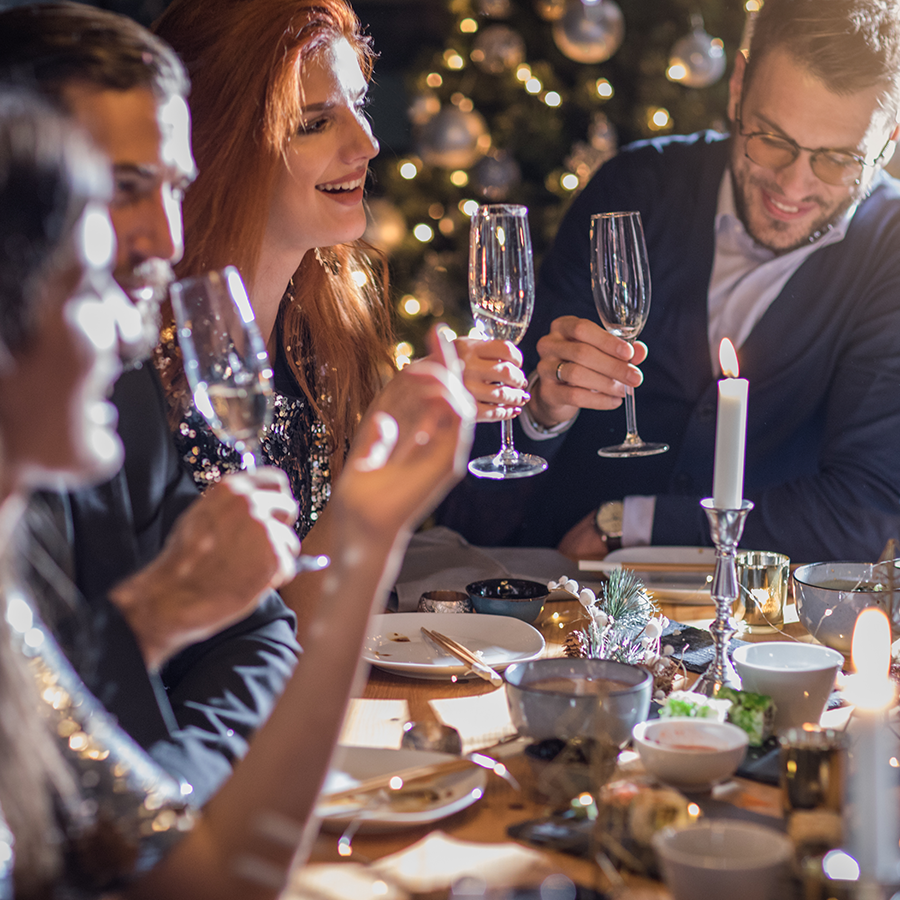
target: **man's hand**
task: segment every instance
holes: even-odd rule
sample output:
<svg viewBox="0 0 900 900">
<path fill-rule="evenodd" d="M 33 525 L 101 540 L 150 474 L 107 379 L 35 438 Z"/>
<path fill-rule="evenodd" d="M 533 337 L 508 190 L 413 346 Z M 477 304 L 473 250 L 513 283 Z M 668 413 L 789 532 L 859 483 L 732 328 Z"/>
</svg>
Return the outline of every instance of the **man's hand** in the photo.
<svg viewBox="0 0 900 900">
<path fill-rule="evenodd" d="M 529 409 L 535 421 L 548 428 L 569 420 L 581 409 L 611 410 L 618 407 L 624 398 L 626 385 L 637 387 L 642 383 L 642 375 L 637 367 L 647 356 L 647 346 L 638 341 L 632 344 L 609 333 L 597 323 L 571 316 L 554 319 L 549 333 L 541 338 L 537 344 L 540 360 L 537 369 L 539 377 L 534 384 Z"/>
<path fill-rule="evenodd" d="M 558 551 L 573 560 L 586 559 L 604 559 L 608 553 L 608 545 L 595 526 L 596 509 L 591 512 L 570 529 L 562 539 L 557 547 Z"/>
<path fill-rule="evenodd" d="M 484 422 L 515 418 L 530 398 L 526 390 L 527 378 L 521 369 L 522 355 L 515 345 L 508 341 L 459 338 L 453 343 L 463 366 L 463 382 L 477 403 L 477 421 Z"/>
<path fill-rule="evenodd" d="M 111 598 L 134 631 L 149 669 L 156 667 L 184 647 L 218 632 L 249 614 L 263 593 L 292 577 L 300 543 L 292 527 L 298 512 L 283 471 L 265 467 L 253 473 L 246 472 L 231 474 L 205 492 L 178 520 L 156 560 L 111 591 Z"/>
</svg>

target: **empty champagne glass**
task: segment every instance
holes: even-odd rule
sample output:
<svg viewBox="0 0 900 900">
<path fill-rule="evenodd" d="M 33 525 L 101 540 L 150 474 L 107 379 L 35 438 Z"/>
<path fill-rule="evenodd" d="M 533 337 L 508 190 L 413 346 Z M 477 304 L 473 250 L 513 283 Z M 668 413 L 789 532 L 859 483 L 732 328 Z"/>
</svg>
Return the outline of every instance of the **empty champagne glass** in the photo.
<svg viewBox="0 0 900 900">
<path fill-rule="evenodd" d="M 591 217 L 591 277 L 594 300 L 601 322 L 607 331 L 632 343 L 639 335 L 645 323 L 650 307 L 651 289 L 648 256 L 639 212 L 612 212 L 596 214 Z M 625 395 L 626 435 L 623 443 L 599 449 L 598 454 L 604 457 L 635 457 L 659 454 L 669 449 L 668 444 L 643 442 L 637 430 L 633 387 L 627 386 Z"/>
<path fill-rule="evenodd" d="M 187 278 L 172 284 L 170 293 L 186 375 L 196 406 L 218 438 L 239 452 L 245 470 L 254 471 L 259 463 L 260 440 L 261 432 L 271 419 L 272 370 L 263 340 L 259 332 L 252 307 L 238 270 L 230 266 L 197 277 Z M 329 564 L 326 556 L 299 556 L 297 560 L 297 571 L 322 569 Z"/>
<path fill-rule="evenodd" d="M 507 340 L 517 345 L 527 329 L 533 312 L 535 285 L 527 208 L 523 206 L 497 204 L 480 206 L 471 217 L 468 282 L 471 311 L 478 330 L 487 338 Z M 502 422 L 502 439 L 499 453 L 470 461 L 468 468 L 477 477 L 506 479 L 532 476 L 546 470 L 547 462 L 537 455 L 519 453 L 513 446 L 512 421 L 508 419 Z"/>
</svg>

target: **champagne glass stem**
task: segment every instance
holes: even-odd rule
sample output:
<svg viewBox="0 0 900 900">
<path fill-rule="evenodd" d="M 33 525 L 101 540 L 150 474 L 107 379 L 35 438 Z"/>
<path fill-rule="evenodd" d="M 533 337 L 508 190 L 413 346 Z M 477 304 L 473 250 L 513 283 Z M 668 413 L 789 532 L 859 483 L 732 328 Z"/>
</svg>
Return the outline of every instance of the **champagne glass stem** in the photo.
<svg viewBox="0 0 900 900">
<path fill-rule="evenodd" d="M 501 448 L 500 452 L 504 457 L 515 453 L 513 442 L 513 427 L 511 419 L 502 420 L 501 443 Z"/>
<path fill-rule="evenodd" d="M 634 393 L 633 387 L 627 385 L 625 397 L 626 429 L 625 444 L 639 444 L 643 443 L 638 433 L 636 422 L 636 417 Z"/>
</svg>

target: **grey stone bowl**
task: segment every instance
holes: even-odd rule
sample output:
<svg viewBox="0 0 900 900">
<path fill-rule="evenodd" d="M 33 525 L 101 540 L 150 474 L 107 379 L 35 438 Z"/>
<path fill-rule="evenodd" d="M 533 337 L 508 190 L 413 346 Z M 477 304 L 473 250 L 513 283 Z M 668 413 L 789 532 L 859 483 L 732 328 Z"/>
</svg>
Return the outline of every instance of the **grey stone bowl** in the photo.
<svg viewBox="0 0 900 900">
<path fill-rule="evenodd" d="M 580 736 L 597 738 L 603 735 L 622 748 L 628 743 L 634 725 L 648 717 L 654 679 L 649 672 L 641 668 L 611 661 L 579 658 L 545 658 L 531 661 L 511 664 L 504 673 L 511 718 L 520 734 L 538 742 L 552 737 L 567 740 Z M 614 681 L 618 684 L 598 693 L 583 693 L 586 683 Z M 539 684 L 559 679 L 571 682 L 571 690 L 542 688 Z"/>
<path fill-rule="evenodd" d="M 810 634 L 823 644 L 846 655 L 850 653 L 853 630 L 857 617 L 862 610 L 871 606 L 882 607 L 890 619 L 895 637 L 898 630 L 897 614 L 890 609 L 890 590 L 872 591 L 849 589 L 850 585 L 864 586 L 885 581 L 890 571 L 889 563 L 877 564 L 862 562 L 819 562 L 798 566 L 792 575 L 798 618 Z M 837 586 L 846 584 L 846 589 Z"/>
</svg>

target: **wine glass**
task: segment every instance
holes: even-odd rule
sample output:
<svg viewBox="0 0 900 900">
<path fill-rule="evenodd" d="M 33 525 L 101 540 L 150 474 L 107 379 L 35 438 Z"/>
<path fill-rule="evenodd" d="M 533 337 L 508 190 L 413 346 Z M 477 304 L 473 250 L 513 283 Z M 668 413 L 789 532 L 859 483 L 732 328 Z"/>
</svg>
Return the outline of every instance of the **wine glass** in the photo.
<svg viewBox="0 0 900 900">
<path fill-rule="evenodd" d="M 238 270 L 230 266 L 171 284 L 170 294 L 186 376 L 192 390 L 195 404 L 217 437 L 237 451 L 246 470 L 255 471 L 259 463 L 260 435 L 272 416 L 272 368 L 245 288 Z M 317 570 L 328 565 L 328 556 L 304 556 L 296 558 L 297 572 Z"/>
<path fill-rule="evenodd" d="M 488 339 L 508 340 L 517 345 L 528 327 L 533 311 L 535 285 L 527 208 L 523 206 L 493 204 L 478 207 L 471 219 L 468 281 L 471 311 L 478 330 Z M 471 460 L 467 468 L 474 476 L 495 479 L 507 479 L 533 476 L 547 469 L 547 461 L 535 455 L 519 453 L 513 446 L 512 421 L 508 419 L 503 421 L 500 453 Z"/>
<path fill-rule="evenodd" d="M 601 322 L 607 331 L 631 343 L 639 336 L 650 308 L 651 290 L 648 256 L 639 212 L 612 212 L 596 214 L 591 217 L 591 277 L 594 300 Z M 658 454 L 669 450 L 668 444 L 643 442 L 637 430 L 633 387 L 627 386 L 625 395 L 626 435 L 623 443 L 599 449 L 598 454 L 604 457 L 638 457 Z"/>
</svg>

